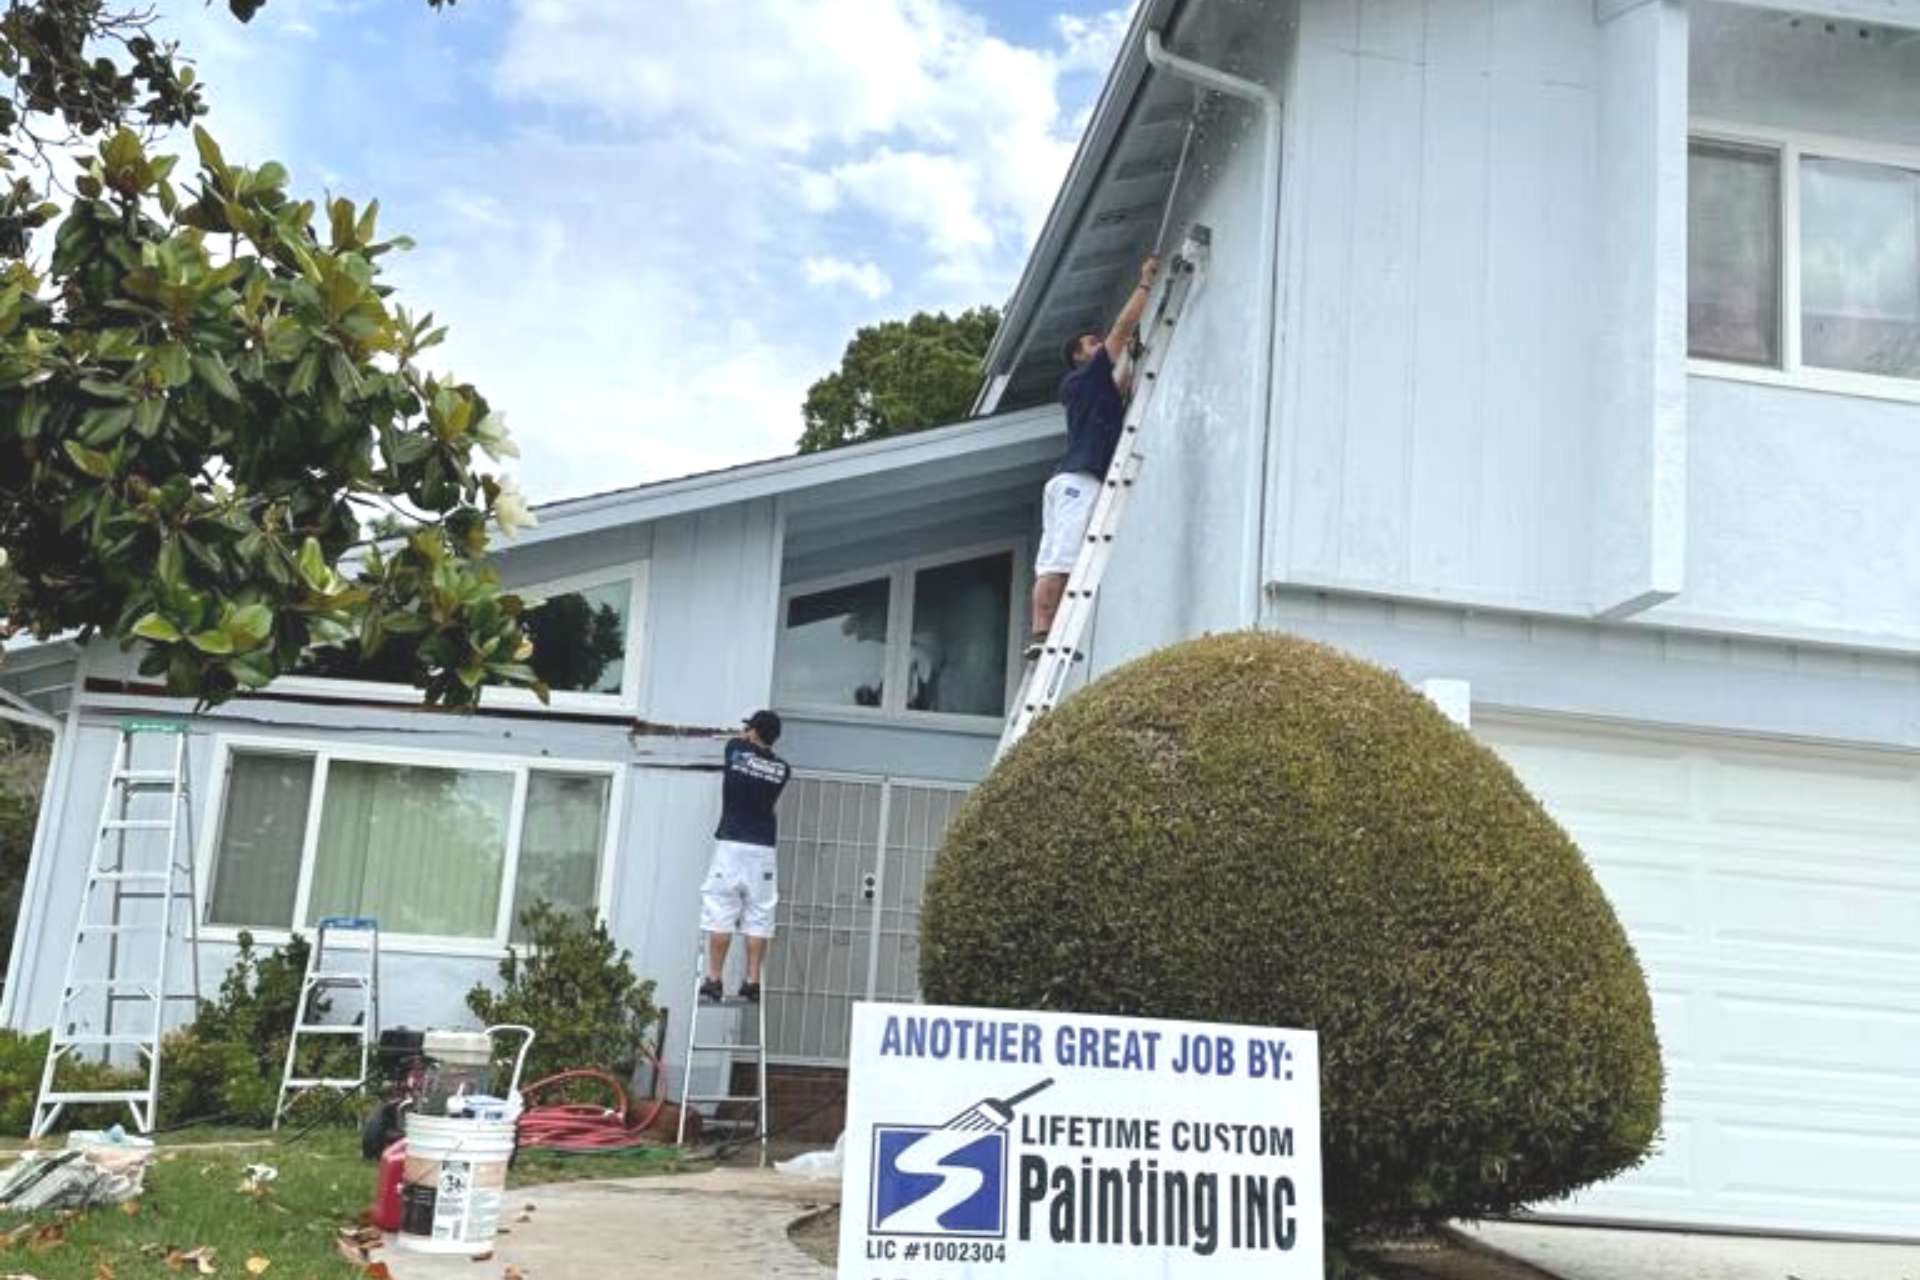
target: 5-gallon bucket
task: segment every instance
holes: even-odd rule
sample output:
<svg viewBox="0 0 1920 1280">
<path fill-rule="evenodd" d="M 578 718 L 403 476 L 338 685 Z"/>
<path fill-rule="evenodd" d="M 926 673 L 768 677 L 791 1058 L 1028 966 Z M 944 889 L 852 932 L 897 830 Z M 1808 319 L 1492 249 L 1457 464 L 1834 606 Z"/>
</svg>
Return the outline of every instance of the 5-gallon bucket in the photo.
<svg viewBox="0 0 1920 1280">
<path fill-rule="evenodd" d="M 515 1149 L 517 1116 L 502 1120 L 479 1120 L 412 1113 L 405 1117 L 406 1153 L 401 1191 L 402 1219 L 397 1244 L 418 1252 L 478 1255 L 492 1250 L 504 1197 L 508 1165 Z"/>
</svg>

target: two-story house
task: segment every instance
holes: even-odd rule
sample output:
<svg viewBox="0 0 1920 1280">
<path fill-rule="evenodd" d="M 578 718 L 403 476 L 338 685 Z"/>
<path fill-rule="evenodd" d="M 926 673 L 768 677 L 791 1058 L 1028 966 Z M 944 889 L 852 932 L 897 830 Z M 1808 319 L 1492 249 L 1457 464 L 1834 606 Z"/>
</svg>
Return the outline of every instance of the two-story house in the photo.
<svg viewBox="0 0 1920 1280">
<path fill-rule="evenodd" d="M 420 713 L 404 688 L 298 678 L 199 718 L 193 738 L 207 963 L 242 926 L 271 939 L 339 905 L 381 916 L 390 930 L 388 1021 L 449 1022 L 510 939 L 513 903 L 538 895 L 601 912 L 674 1004 L 692 971 L 697 891 L 717 802 L 714 735 L 763 702 L 788 716 L 783 750 L 800 770 L 782 812 L 782 929 L 767 983 L 772 1045 L 785 1063 L 829 1068 L 843 1057 L 851 1001 L 914 998 L 919 894 L 946 822 L 987 765 L 1018 660 L 1039 490 L 1060 447 L 1060 341 L 1115 311 L 1163 220 L 1211 228 L 1211 265 L 1177 337 L 1143 434 L 1146 469 L 1111 567 L 1091 644 L 1092 674 L 1181 636 L 1256 625 L 1307 634 L 1424 680 L 1465 682 L 1474 731 L 1510 761 L 1585 848 L 1648 967 L 1669 1075 L 1664 1145 L 1651 1165 L 1560 1210 L 1604 1219 L 1920 1239 L 1920 587 L 1920 0 L 1143 0 L 991 352 L 978 420 L 914 436 L 553 504 L 502 561 L 510 580 L 614 621 L 624 649 L 544 708 L 504 693 L 471 718 Z M 63 724 L 3 1020 L 31 1028 L 51 1019 L 117 716 L 162 705 L 115 652 L 52 646 L 11 656 L 1 677 Z M 456 801 L 471 820 L 428 841 L 408 834 Z"/>
</svg>

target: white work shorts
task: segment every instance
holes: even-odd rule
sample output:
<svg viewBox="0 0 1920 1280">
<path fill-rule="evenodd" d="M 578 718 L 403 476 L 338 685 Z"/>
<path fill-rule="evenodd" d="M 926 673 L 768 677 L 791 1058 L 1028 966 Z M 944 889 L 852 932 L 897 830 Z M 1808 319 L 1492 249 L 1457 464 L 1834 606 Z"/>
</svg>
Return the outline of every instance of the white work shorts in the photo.
<svg viewBox="0 0 1920 1280">
<path fill-rule="evenodd" d="M 1035 565 L 1035 575 L 1070 575 L 1078 556 L 1103 482 L 1088 473 L 1057 473 L 1047 483 L 1043 491 L 1042 514 L 1042 535 Z"/>
<path fill-rule="evenodd" d="M 777 855 L 773 847 L 719 840 L 715 844 L 711 867 L 703 888 L 701 931 L 708 933 L 741 933 L 754 938 L 772 938 L 777 904 Z"/>
</svg>

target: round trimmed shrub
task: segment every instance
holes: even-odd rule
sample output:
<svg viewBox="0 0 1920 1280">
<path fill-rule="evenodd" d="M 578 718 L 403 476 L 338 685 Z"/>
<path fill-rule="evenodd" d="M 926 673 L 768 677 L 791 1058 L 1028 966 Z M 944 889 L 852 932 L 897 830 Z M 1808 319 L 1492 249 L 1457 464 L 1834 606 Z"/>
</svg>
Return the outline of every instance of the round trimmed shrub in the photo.
<svg viewBox="0 0 1920 1280">
<path fill-rule="evenodd" d="M 931 1002 L 1265 1024 L 1320 1032 L 1323 1156 L 1329 1236 L 1489 1214 L 1568 1193 L 1644 1160 L 1659 1124 L 1663 1076 L 1645 980 L 1623 930 L 1576 847 L 1498 757 L 1392 674 L 1322 646 L 1270 633 L 1238 633 L 1176 645 L 1111 673 L 1044 718 L 976 790 L 954 822 L 929 883 L 923 919 L 922 987 Z"/>
</svg>

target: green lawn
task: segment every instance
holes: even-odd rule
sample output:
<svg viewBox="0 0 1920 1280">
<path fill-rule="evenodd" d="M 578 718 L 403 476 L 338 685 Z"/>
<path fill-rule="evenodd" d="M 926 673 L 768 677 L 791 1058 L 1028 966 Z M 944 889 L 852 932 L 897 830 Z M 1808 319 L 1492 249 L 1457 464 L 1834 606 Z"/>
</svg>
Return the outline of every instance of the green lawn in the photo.
<svg viewBox="0 0 1920 1280">
<path fill-rule="evenodd" d="M 27 1276 L 39 1280 L 132 1280 L 197 1274 L 193 1263 L 169 1266 L 169 1254 L 209 1248 L 218 1275 L 246 1277 L 250 1257 L 266 1258 L 268 1280 L 351 1280 L 364 1270 L 341 1257 L 336 1245 L 341 1227 L 353 1227 L 371 1199 L 376 1166 L 359 1159 L 357 1134 L 339 1130 L 320 1130 L 298 1141 L 215 1149 L 185 1144 L 271 1138 L 265 1133 L 227 1130 L 216 1134 L 188 1132 L 173 1137 L 147 1172 L 146 1192 L 131 1211 L 110 1208 L 62 1219 L 1 1216 L 0 1277 Z M 623 1178 L 676 1171 L 682 1165 L 677 1152 L 652 1150 L 616 1155 L 581 1157 L 528 1151 L 514 1164 L 511 1186 L 596 1178 Z M 257 1163 L 275 1166 L 279 1176 L 256 1194 L 242 1190 L 245 1167 Z"/>
</svg>

